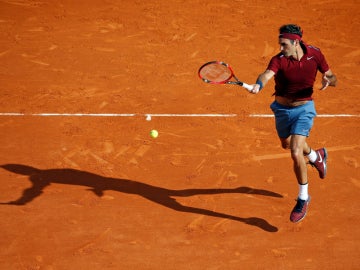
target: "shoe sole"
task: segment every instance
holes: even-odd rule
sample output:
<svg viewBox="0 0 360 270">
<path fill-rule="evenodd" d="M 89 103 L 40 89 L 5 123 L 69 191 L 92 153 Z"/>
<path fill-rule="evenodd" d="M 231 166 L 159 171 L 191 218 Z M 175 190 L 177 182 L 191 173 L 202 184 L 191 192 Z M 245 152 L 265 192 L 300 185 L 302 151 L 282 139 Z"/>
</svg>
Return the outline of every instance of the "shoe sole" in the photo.
<svg viewBox="0 0 360 270">
<path fill-rule="evenodd" d="M 290 220 L 292 223 L 297 223 L 301 221 L 306 217 L 307 214 L 307 210 L 303 217 L 296 221 Z"/>
<path fill-rule="evenodd" d="M 324 152 L 324 156 L 323 161 L 325 164 L 324 174 L 323 177 L 319 177 L 322 179 L 324 179 L 327 173 L 327 158 L 328 156 L 326 148 L 323 148 Z"/>
</svg>

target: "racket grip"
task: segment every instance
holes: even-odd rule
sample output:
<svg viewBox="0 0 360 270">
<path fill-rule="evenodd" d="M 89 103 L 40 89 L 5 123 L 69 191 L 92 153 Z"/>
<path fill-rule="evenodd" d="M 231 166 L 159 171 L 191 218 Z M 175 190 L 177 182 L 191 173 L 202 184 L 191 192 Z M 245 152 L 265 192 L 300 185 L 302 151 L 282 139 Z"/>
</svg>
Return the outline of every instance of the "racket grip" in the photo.
<svg viewBox="0 0 360 270">
<path fill-rule="evenodd" d="M 242 86 L 243 87 L 250 91 L 251 90 L 253 89 L 253 86 L 249 85 L 250 84 L 243 83 Z"/>
</svg>

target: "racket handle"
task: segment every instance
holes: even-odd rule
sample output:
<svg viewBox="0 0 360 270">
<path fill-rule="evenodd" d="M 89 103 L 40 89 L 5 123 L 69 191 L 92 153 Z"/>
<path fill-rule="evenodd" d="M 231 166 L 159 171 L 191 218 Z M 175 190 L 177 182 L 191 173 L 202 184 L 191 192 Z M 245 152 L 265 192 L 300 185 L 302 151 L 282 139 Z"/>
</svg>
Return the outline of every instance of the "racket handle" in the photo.
<svg viewBox="0 0 360 270">
<path fill-rule="evenodd" d="M 240 85 L 250 91 L 251 90 L 254 88 L 250 85 L 245 83 L 242 83 L 242 85 Z"/>
</svg>

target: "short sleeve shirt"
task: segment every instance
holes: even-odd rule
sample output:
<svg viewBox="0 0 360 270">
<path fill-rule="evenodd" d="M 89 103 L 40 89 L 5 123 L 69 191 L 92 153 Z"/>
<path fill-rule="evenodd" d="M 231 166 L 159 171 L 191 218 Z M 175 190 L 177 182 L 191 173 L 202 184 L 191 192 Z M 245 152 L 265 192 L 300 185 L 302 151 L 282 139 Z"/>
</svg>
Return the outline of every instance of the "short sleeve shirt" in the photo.
<svg viewBox="0 0 360 270">
<path fill-rule="evenodd" d="M 302 42 L 301 44 L 304 54 L 300 61 L 295 59 L 292 57 L 286 57 L 281 53 L 275 56 L 271 59 L 267 69 L 272 70 L 275 74 L 275 96 L 281 96 L 296 100 L 312 100 L 313 86 L 315 82 L 317 71 L 323 73 L 329 70 L 329 67 L 324 56 L 321 52 L 320 49 Z"/>
</svg>

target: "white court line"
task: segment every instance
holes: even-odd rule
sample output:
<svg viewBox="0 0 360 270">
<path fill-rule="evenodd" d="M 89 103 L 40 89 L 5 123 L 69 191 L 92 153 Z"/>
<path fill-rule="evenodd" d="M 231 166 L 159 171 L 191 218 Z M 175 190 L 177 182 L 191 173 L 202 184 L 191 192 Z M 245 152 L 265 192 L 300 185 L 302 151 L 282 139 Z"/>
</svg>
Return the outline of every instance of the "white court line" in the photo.
<svg viewBox="0 0 360 270">
<path fill-rule="evenodd" d="M 56 116 L 79 117 L 131 117 L 138 116 L 165 117 L 235 117 L 238 115 L 236 114 L 137 114 L 133 113 L 129 114 L 104 113 L 0 113 L 0 116 Z"/>
<path fill-rule="evenodd" d="M 238 115 L 236 114 L 144 114 L 144 116 L 161 117 L 235 117 Z"/>
<path fill-rule="evenodd" d="M 235 117 L 239 115 L 235 114 L 150 114 L 152 113 L 147 114 L 125 113 L 121 114 L 117 113 L 17 113 L 5 112 L 0 114 L 0 116 L 33 116 L 52 117 L 56 116 L 67 117 L 129 117 L 142 116 L 147 117 L 145 116 L 158 117 Z M 330 118 L 345 117 L 360 117 L 360 115 L 354 114 L 320 114 L 316 117 Z M 272 114 L 250 114 L 249 117 L 256 118 L 272 118 L 275 116 Z"/>
<path fill-rule="evenodd" d="M 0 113 L 0 116 L 68 116 L 73 117 L 73 116 L 77 117 L 81 116 L 106 117 L 129 117 L 137 115 L 135 114 L 105 114 L 87 113 Z"/>
</svg>

